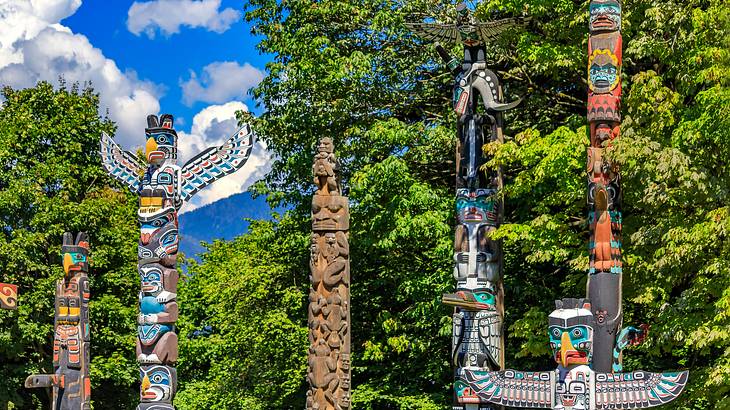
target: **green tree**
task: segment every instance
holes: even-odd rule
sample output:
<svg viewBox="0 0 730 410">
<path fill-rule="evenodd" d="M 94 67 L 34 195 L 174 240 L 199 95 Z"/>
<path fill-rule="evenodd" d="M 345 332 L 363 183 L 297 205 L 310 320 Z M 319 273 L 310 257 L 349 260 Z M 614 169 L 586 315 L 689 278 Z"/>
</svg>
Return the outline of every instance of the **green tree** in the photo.
<svg viewBox="0 0 730 410">
<path fill-rule="evenodd" d="M 134 383 L 138 377 L 133 353 L 137 295 L 129 290 L 137 287 L 135 202 L 131 196 L 109 188 L 110 180 L 100 164 L 97 152 L 101 131 L 113 134 L 114 124 L 98 115 L 99 98 L 90 87 L 67 86 L 63 83 L 55 90 L 49 83 L 41 82 L 35 87 L 22 90 L 2 89 L 3 103 L 0 110 L 0 217 L 3 226 L 0 235 L 0 280 L 19 285 L 19 307 L 17 311 L 0 311 L 0 408 L 13 403 L 16 409 L 33 409 L 50 408 L 48 391 L 23 388 L 24 379 L 31 374 L 52 372 L 52 351 L 55 281 L 64 275 L 59 259 L 63 231 L 85 231 L 90 234 L 92 263 L 90 268 L 92 352 L 91 376 L 93 404 L 96 409 L 131 408 L 136 395 Z"/>
<path fill-rule="evenodd" d="M 433 49 L 406 31 L 403 22 L 448 18 L 452 6 L 431 0 L 289 1 L 249 0 L 246 15 L 260 39 L 259 50 L 273 56 L 266 78 L 252 93 L 267 110 L 253 125 L 276 156 L 273 171 L 255 190 L 291 208 L 279 222 L 258 226 L 231 244 L 216 243 L 185 287 L 189 309 L 184 315 L 196 326 L 215 322 L 215 335 L 183 348 L 183 365 L 211 370 L 184 381 L 179 401 L 192 408 L 300 407 L 304 400 L 305 368 L 302 355 L 288 363 L 277 354 L 304 355 L 307 345 L 303 333 L 307 285 L 306 237 L 312 188 L 310 168 L 317 138 L 328 136 L 334 138 L 351 202 L 353 407 L 361 409 L 447 409 L 450 402 L 450 309 L 440 306 L 440 294 L 453 287 L 452 264 L 454 116 L 450 107 L 451 75 L 436 63 Z M 624 200 L 625 322 L 653 324 L 648 342 L 626 354 L 626 368 L 656 371 L 690 367 L 690 386 L 682 398 L 666 408 L 723 408 L 730 405 L 730 288 L 728 266 L 727 147 L 730 106 L 728 12 L 722 1 L 624 0 L 624 99 L 622 136 L 612 156 L 622 167 Z M 505 242 L 507 366 L 520 369 L 551 369 L 555 365 L 547 353 L 546 319 L 555 298 L 585 295 L 588 231 L 585 206 L 586 96 L 587 1 L 494 0 L 481 2 L 476 13 L 484 20 L 528 14 L 532 22 L 488 46 L 488 59 L 506 84 L 508 101 L 525 94 L 525 102 L 506 116 L 506 144 L 485 147 L 495 158 L 488 165 L 505 167 L 506 223 L 497 233 Z M 255 299 L 261 290 L 233 274 L 269 283 L 256 264 L 268 267 L 276 279 L 269 289 L 277 297 Z M 290 329 L 286 338 L 273 348 L 271 338 L 253 335 L 254 323 L 265 329 Z M 194 396 L 204 385 L 215 393 L 194 404 Z M 260 370 L 284 367 L 289 371 L 275 377 Z M 239 292 L 231 296 L 223 289 L 231 284 Z M 271 256 L 272 260 L 251 261 L 259 255 Z M 274 390 L 262 393 L 258 386 L 272 386 Z M 192 349 L 199 344 L 215 354 Z M 282 248 L 292 253 L 280 260 Z M 231 266 L 221 256 L 237 261 Z"/>
<path fill-rule="evenodd" d="M 175 402 L 178 409 L 247 409 L 300 408 L 303 402 L 302 379 L 307 357 L 306 347 L 307 327 L 303 320 L 302 298 L 307 282 L 300 266 L 307 266 L 309 238 L 305 230 L 290 219 L 285 219 L 277 223 L 260 221 L 251 223 L 248 233 L 230 242 L 217 241 L 210 245 L 203 255 L 201 265 L 190 260 L 189 273 L 180 289 L 179 298 L 182 318 L 179 323 L 181 360 L 178 364 L 178 371 L 182 378 Z M 196 335 L 196 331 L 205 330 L 206 325 L 212 328 L 211 334 Z"/>
</svg>

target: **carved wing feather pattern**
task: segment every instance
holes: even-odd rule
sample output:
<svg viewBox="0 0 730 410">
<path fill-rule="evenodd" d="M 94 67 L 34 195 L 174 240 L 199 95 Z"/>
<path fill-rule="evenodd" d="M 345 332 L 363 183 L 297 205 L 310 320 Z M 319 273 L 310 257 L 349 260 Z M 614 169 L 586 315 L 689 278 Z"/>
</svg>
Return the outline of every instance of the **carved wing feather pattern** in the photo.
<svg viewBox="0 0 730 410">
<path fill-rule="evenodd" d="M 522 17 L 517 17 L 513 18 L 509 18 L 493 21 L 475 23 L 481 39 L 485 43 L 496 40 L 500 34 L 508 29 L 525 23 L 529 19 Z"/>
<path fill-rule="evenodd" d="M 457 42 L 461 42 L 461 37 L 455 24 L 422 23 L 405 23 L 405 26 L 418 35 L 418 36 L 427 41 L 440 41 L 452 43 Z"/>
<path fill-rule="evenodd" d="M 688 372 L 653 373 L 640 371 L 629 373 L 597 373 L 595 386 L 596 390 L 596 409 L 613 409 L 618 408 L 627 409 L 652 407 L 665 404 L 677 398 L 683 390 L 688 380 Z"/>
<path fill-rule="evenodd" d="M 122 149 L 108 134 L 102 133 L 100 145 L 100 154 L 104 168 L 116 179 L 124 184 L 133 192 L 137 192 L 140 184 L 140 178 L 146 167 L 139 162 L 135 155 Z"/>
<path fill-rule="evenodd" d="M 242 167 L 249 158 L 253 145 L 254 136 L 248 124 L 244 124 L 234 135 L 221 146 L 208 148 L 190 160 L 182 167 L 181 174 L 182 180 L 181 199 L 186 202 L 197 192 L 219 178 L 233 173 Z"/>
<path fill-rule="evenodd" d="M 492 403 L 511 407 L 530 408 L 541 408 L 548 409 L 552 408 L 553 388 L 555 373 L 551 371 L 545 372 L 524 372 L 511 370 L 499 371 L 483 371 L 468 369 L 459 369 L 457 373 L 456 389 L 458 398 L 460 403 Z"/>
</svg>

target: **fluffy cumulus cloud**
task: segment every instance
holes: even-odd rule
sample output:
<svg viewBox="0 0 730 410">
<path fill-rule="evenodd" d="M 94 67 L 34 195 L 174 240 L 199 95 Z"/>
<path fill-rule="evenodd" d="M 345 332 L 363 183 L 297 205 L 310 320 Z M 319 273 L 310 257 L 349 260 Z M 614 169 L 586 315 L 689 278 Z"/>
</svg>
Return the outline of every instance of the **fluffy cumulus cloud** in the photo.
<svg viewBox="0 0 730 410">
<path fill-rule="evenodd" d="M 168 36 L 179 32 L 182 25 L 194 28 L 201 27 L 213 32 L 222 33 L 229 29 L 232 24 L 241 19 L 242 13 L 231 8 L 220 10 L 221 0 L 155 0 L 144 2 L 134 2 L 128 11 L 127 29 L 135 35 L 144 33 L 152 39 L 158 30 Z"/>
<path fill-rule="evenodd" d="M 179 82 L 183 92 L 183 102 L 189 106 L 199 101 L 218 104 L 238 98 L 243 99 L 249 89 L 258 84 L 264 77 L 264 72 L 247 63 L 240 65 L 235 62 L 214 62 L 204 67 L 202 74 L 198 75 L 191 71 L 191 76 L 188 80 Z"/>
<path fill-rule="evenodd" d="M 68 82 L 92 82 L 94 89 L 100 93 L 102 110 L 108 108 L 112 119 L 118 123 L 117 136 L 121 143 L 127 145 L 139 145 L 139 128 L 144 127 L 146 114 L 159 111 L 159 89 L 155 84 L 137 79 L 134 72 L 122 72 L 113 61 L 105 57 L 102 51 L 92 45 L 85 36 L 73 33 L 70 29 L 60 24 L 62 19 L 73 14 L 81 4 L 81 0 L 0 0 L 0 84 L 18 88 L 30 87 L 40 80 L 56 83 L 61 75 Z"/>
<path fill-rule="evenodd" d="M 236 111 L 248 111 L 246 105 L 240 102 L 235 101 L 220 105 L 212 105 L 202 110 L 193 117 L 190 133 L 180 132 L 178 141 L 179 155 L 181 164 L 208 147 L 221 145 L 237 131 L 238 125 L 235 115 Z M 250 157 L 242 169 L 217 181 L 196 194 L 191 201 L 183 206 L 181 213 L 187 212 L 231 195 L 244 191 L 252 184 L 269 172 L 271 159 L 266 147 L 262 142 L 256 141 Z"/>
</svg>

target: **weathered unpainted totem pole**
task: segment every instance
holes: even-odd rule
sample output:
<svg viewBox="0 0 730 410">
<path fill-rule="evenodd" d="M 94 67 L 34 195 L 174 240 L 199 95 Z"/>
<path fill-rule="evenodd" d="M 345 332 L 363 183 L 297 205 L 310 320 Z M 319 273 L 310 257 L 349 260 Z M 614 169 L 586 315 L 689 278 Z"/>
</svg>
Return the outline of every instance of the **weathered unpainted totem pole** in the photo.
<svg viewBox="0 0 730 410">
<path fill-rule="evenodd" d="M 549 338 L 553 356 L 558 365 L 554 371 L 528 372 L 509 370 L 495 372 L 464 369 L 460 372 L 456 387 L 458 400 L 462 403 L 492 403 L 512 407 L 575 410 L 648 408 L 665 404 L 677 398 L 687 383 L 688 371 L 653 373 L 641 371 L 622 373 L 621 357 L 624 347 L 640 343 L 646 335 L 646 327 L 638 328 L 629 327 L 619 331 L 622 322 L 621 301 L 621 217 L 620 208 L 621 196 L 618 170 L 603 153 L 619 135 L 621 86 L 620 82 L 621 60 L 621 6 L 617 0 L 592 0 L 590 4 L 589 77 L 588 115 L 591 145 L 588 149 L 588 192 L 590 239 L 590 264 L 587 299 L 565 299 L 556 301 L 556 309 L 549 316 Z"/>
<path fill-rule="evenodd" d="M 72 234 L 67 232 L 63 235 L 62 262 L 65 276 L 57 282 L 55 301 L 55 329 L 53 349 L 53 358 L 54 374 L 44 375 L 30 375 L 25 382 L 25 388 L 43 388 L 52 387 L 52 410 L 89 410 L 91 392 L 89 374 L 90 352 L 90 335 L 88 305 L 90 297 L 88 274 L 89 260 L 89 243 L 87 233 L 79 232 L 75 239 Z"/>
<path fill-rule="evenodd" d="M 313 166 L 314 181 L 317 187 L 312 199 L 312 228 L 310 254 L 311 287 L 309 297 L 308 315 L 309 337 L 308 379 L 310 388 L 307 393 L 306 407 L 310 410 L 341 410 L 350 408 L 350 271 L 348 234 L 349 226 L 349 207 L 348 198 L 342 195 L 338 172 L 339 166 L 334 153 L 334 146 L 331 138 L 325 137 L 320 140 Z"/>
<path fill-rule="evenodd" d="M 177 386 L 177 374 L 174 366 L 178 356 L 178 338 L 174 326 L 178 316 L 178 305 L 176 295 L 179 275 L 176 267 L 178 247 L 178 209 L 198 191 L 216 180 L 241 168 L 249 157 L 253 144 L 253 136 L 247 123 L 222 146 L 208 148 L 181 167 L 177 165 L 177 134 L 173 127 L 173 115 L 165 114 L 159 118 L 153 114 L 147 117 L 145 153 L 147 165 L 140 163 L 134 154 L 124 151 L 107 135 L 102 135 L 101 144 L 102 162 L 109 173 L 139 195 L 138 219 L 140 224 L 140 236 L 138 250 L 138 271 L 141 281 L 141 285 L 138 322 L 137 359 L 140 364 L 140 377 L 141 381 L 139 410 L 157 410 L 174 409 L 172 404 Z"/>
<path fill-rule="evenodd" d="M 453 103 L 457 115 L 456 190 L 456 203 L 457 221 L 454 246 L 454 277 L 456 281 L 456 293 L 443 295 L 442 302 L 455 307 L 453 318 L 452 362 L 457 374 L 463 369 L 486 370 L 504 369 L 504 340 L 503 336 L 504 294 L 502 282 L 502 244 L 489 236 L 501 223 L 503 211 L 499 191 L 502 187 L 501 171 L 485 172 L 481 169 L 487 161 L 482 148 L 485 144 L 494 141 L 503 142 L 502 125 L 502 112 L 517 106 L 521 100 L 510 103 L 502 103 L 502 90 L 497 75 L 487 68 L 485 44 L 496 39 L 501 32 L 523 21 L 520 17 L 490 22 L 477 21 L 464 2 L 456 5 L 457 17 L 455 24 L 411 23 L 406 25 L 424 39 L 463 43 L 464 57 L 461 63 L 449 55 L 437 42 L 436 49 L 455 76 Z M 487 403 L 479 404 L 459 402 L 455 392 L 453 410 L 489 409 L 495 407 Z M 480 96 L 484 108 L 483 112 L 478 110 Z"/>
<path fill-rule="evenodd" d="M 0 283 L 0 309 L 9 310 L 13 310 L 17 309 L 18 288 L 17 285 L 8 284 L 4 283 Z"/>
</svg>

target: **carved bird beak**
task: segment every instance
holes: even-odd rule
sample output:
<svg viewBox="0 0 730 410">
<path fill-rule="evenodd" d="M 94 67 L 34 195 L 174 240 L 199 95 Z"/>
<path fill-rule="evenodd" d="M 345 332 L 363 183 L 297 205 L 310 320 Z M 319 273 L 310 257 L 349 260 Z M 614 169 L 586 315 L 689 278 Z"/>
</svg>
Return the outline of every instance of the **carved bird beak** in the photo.
<svg viewBox="0 0 730 410">
<path fill-rule="evenodd" d="M 147 160 L 151 163 L 155 163 L 159 161 L 164 157 L 161 152 L 158 151 L 158 145 L 154 137 L 150 137 L 152 138 L 148 138 L 145 147 L 145 152 Z"/>
<path fill-rule="evenodd" d="M 150 381 L 147 375 L 145 375 L 141 383 L 141 389 L 143 393 L 143 395 L 146 391 L 151 385 Z"/>
<path fill-rule="evenodd" d="M 63 257 L 63 263 L 64 271 L 67 275 L 69 272 L 69 270 L 74 264 L 72 257 L 69 253 L 65 253 Z"/>
<path fill-rule="evenodd" d="M 561 364 L 563 367 L 567 367 L 567 357 L 570 352 L 575 352 L 575 348 L 572 344 L 569 334 L 563 331 L 561 339 Z"/>
</svg>

